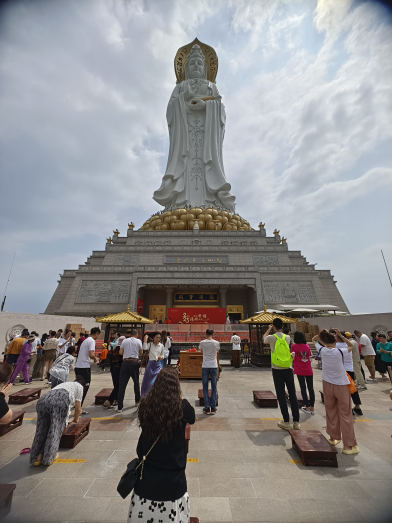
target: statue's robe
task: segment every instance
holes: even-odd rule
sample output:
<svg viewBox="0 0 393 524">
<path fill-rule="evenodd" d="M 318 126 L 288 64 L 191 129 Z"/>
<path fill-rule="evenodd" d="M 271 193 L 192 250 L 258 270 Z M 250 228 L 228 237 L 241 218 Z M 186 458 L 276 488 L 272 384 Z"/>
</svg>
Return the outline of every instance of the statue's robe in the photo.
<svg viewBox="0 0 393 524">
<path fill-rule="evenodd" d="M 215 84 L 207 81 L 207 96 L 212 96 L 216 99 L 206 101 L 206 111 L 190 111 L 183 95 L 187 80 L 177 85 L 173 92 L 167 108 L 167 117 L 170 139 L 170 146 L 167 167 L 161 186 L 154 194 L 153 199 L 167 209 L 190 205 L 194 206 L 209 205 L 216 207 L 222 207 L 231 212 L 235 212 L 235 197 L 230 192 L 231 186 L 226 179 L 223 166 L 222 149 L 226 119 L 225 108 L 221 101 L 221 97 Z M 201 97 L 200 92 L 194 96 Z"/>
</svg>

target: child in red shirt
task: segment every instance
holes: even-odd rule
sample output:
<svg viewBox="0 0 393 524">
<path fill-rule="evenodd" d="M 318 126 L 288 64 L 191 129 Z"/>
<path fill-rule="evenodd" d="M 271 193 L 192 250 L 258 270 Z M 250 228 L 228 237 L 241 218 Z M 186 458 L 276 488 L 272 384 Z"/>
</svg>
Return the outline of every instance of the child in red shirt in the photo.
<svg viewBox="0 0 393 524">
<path fill-rule="evenodd" d="M 313 415 L 315 414 L 314 408 L 315 396 L 313 385 L 313 371 L 310 360 L 311 356 L 311 351 L 303 333 L 296 331 L 294 337 L 294 343 L 291 347 L 291 352 L 293 359 L 294 374 L 297 375 L 300 387 L 304 405 L 301 409 L 306 413 Z M 307 388 L 309 393 L 309 400 L 307 394 Z"/>
</svg>

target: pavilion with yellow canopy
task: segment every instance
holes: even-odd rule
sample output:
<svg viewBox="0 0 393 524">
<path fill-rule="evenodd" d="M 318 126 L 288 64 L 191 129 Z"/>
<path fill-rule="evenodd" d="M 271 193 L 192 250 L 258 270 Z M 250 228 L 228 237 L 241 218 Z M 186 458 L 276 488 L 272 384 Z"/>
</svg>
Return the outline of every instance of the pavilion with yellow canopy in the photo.
<svg viewBox="0 0 393 524">
<path fill-rule="evenodd" d="M 153 321 L 138 314 L 130 311 L 129 304 L 126 310 L 122 312 L 109 315 L 102 317 L 96 317 L 96 322 L 105 323 L 105 331 L 104 342 L 107 343 L 118 333 L 125 337 L 127 331 L 134 328 L 137 329 L 139 338 L 143 340 L 144 333 L 146 324 L 152 324 Z"/>
</svg>

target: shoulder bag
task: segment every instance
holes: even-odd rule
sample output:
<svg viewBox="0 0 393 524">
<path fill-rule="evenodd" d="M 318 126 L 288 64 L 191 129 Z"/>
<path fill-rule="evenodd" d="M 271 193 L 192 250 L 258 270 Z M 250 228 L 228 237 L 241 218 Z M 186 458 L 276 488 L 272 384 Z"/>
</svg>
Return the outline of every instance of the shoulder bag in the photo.
<svg viewBox="0 0 393 524">
<path fill-rule="evenodd" d="M 140 462 L 138 457 L 134 459 L 129 463 L 128 463 L 126 471 L 123 474 L 121 478 L 117 487 L 117 490 L 121 497 L 124 499 L 129 495 L 134 488 L 137 482 L 138 478 L 137 469 L 141 467 L 140 479 L 142 479 L 144 463 L 148 455 L 151 451 L 157 442 L 160 437 L 159 435 L 156 440 L 153 444 L 148 452 L 143 457 Z"/>
</svg>

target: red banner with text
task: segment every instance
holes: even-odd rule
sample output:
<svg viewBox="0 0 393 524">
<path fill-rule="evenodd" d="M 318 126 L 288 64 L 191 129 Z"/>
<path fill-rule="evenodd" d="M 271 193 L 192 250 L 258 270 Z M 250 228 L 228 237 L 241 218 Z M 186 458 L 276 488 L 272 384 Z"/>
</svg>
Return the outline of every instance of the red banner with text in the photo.
<svg viewBox="0 0 393 524">
<path fill-rule="evenodd" d="M 201 324 L 205 323 L 210 324 L 225 324 L 226 320 L 226 312 L 225 308 L 205 308 L 201 307 L 189 308 L 168 308 L 167 315 L 168 323 L 173 324 L 181 323 L 184 324 Z"/>
</svg>

